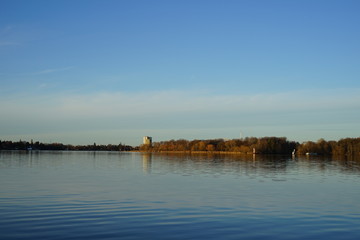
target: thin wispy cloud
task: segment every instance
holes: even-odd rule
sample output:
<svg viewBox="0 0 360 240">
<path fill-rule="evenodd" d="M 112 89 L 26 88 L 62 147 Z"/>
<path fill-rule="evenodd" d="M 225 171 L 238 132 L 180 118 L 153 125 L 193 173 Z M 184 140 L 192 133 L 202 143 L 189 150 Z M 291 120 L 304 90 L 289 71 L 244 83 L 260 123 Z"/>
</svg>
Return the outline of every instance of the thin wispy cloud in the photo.
<svg viewBox="0 0 360 240">
<path fill-rule="evenodd" d="M 11 46 L 20 45 L 20 43 L 12 41 L 0 41 L 0 47 L 3 46 Z"/>
<path fill-rule="evenodd" d="M 0 30 L 0 34 L 4 35 L 10 32 L 14 29 L 14 26 L 12 25 L 7 25 L 5 26 Z"/>
<path fill-rule="evenodd" d="M 15 26 L 9 25 L 6 26 L 0 29 L 0 47 L 11 46 L 21 45 L 20 44 L 20 42 L 15 40 L 14 41 L 14 36 L 12 36 L 14 27 Z"/>
<path fill-rule="evenodd" d="M 74 68 L 73 66 L 67 66 L 69 67 L 57 68 L 51 68 L 42 70 L 35 72 L 32 73 L 32 75 L 39 75 L 48 74 L 60 72 L 66 71 L 70 70 Z"/>
<path fill-rule="evenodd" d="M 13 76 L 18 76 L 22 77 L 31 76 L 45 75 L 50 74 L 54 74 L 69 71 L 75 68 L 72 66 L 67 66 L 69 67 L 57 68 L 50 68 L 37 71 L 30 72 L 26 72 L 20 73 L 22 72 L 14 73 L 2 73 L 2 75 Z"/>
</svg>

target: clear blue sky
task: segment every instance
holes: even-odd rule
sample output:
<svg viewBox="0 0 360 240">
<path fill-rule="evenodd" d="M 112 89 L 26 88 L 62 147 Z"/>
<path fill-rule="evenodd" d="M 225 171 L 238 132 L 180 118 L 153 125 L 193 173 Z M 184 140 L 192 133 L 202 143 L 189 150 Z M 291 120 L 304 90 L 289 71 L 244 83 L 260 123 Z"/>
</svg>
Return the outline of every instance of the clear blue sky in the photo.
<svg viewBox="0 0 360 240">
<path fill-rule="evenodd" d="M 236 138 L 250 136 L 286 136 L 291 140 L 302 141 L 323 138 L 328 140 L 360 136 L 360 1 L 299 1 L 213 1 L 209 0 L 159 1 L 88 1 L 35 1 L 0 0 L 0 139 L 17 140 L 21 139 L 76 144 L 109 143 L 116 144 L 120 142 L 132 145 L 139 145 L 143 135 L 151 135 L 155 141 L 178 139 Z"/>
</svg>

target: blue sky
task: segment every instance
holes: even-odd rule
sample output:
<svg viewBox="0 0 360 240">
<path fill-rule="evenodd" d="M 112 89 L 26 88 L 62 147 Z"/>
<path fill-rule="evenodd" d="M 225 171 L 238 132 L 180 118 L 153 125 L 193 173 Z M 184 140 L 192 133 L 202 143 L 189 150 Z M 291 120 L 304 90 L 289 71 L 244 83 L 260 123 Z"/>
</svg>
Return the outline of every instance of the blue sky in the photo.
<svg viewBox="0 0 360 240">
<path fill-rule="evenodd" d="M 155 141 L 178 139 L 236 138 L 250 136 L 285 136 L 291 140 L 302 141 L 320 139 L 335 140 L 346 137 L 360 137 L 360 26 L 360 1 L 201 1 L 197 0 L 173 1 L 36 1 L 1 0 L 0 7 L 0 139 L 18 140 L 22 139 L 75 144 L 112 143 L 140 144 L 143 135 L 151 135 Z"/>
</svg>

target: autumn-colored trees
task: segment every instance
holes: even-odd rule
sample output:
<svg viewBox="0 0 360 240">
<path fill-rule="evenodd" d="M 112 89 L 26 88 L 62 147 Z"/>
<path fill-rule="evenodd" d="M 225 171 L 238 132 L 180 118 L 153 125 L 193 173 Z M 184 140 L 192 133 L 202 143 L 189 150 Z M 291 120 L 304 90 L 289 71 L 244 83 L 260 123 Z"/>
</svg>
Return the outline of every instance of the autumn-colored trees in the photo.
<svg viewBox="0 0 360 240">
<path fill-rule="evenodd" d="M 345 155 L 349 156 L 356 155 L 360 155 L 360 138 L 347 138 L 337 141 L 326 141 L 323 139 L 321 139 L 316 142 L 309 141 L 299 145 L 298 149 L 298 153 L 300 154 L 304 154 L 308 152 L 311 153 L 316 153 L 320 155 Z"/>
<path fill-rule="evenodd" d="M 356 155 L 360 154 L 360 138 L 345 138 L 347 139 L 342 139 L 335 144 L 334 145 L 332 148 L 332 153 L 335 155 Z"/>
<path fill-rule="evenodd" d="M 359 156 L 360 156 L 360 138 L 347 138 L 336 141 L 327 141 L 321 138 L 316 142 L 308 141 L 301 144 L 297 142 L 287 140 L 285 137 L 265 137 L 261 138 L 250 137 L 250 138 L 225 140 L 223 139 L 197 140 L 188 141 L 183 139 L 155 142 L 151 145 L 141 145 L 139 148 L 121 144 L 115 145 L 110 144 L 106 145 L 99 145 L 95 144 L 87 145 L 65 145 L 61 143 L 47 143 L 20 141 L 16 142 L 0 140 L 0 150 L 26 150 L 30 147 L 35 150 L 69 150 L 92 151 L 129 151 L 136 150 L 157 152 L 168 151 L 211 152 L 230 152 L 246 154 L 252 154 L 254 148 L 258 154 L 291 154 L 295 148 L 297 154 L 315 153 L 319 155 Z"/>
<path fill-rule="evenodd" d="M 324 139 L 320 139 L 316 142 L 308 141 L 301 144 L 297 142 L 288 140 L 284 137 L 265 137 L 261 138 L 249 137 L 251 138 L 224 140 L 225 139 L 196 140 L 188 141 L 183 139 L 158 142 L 156 142 L 151 146 L 142 145 L 139 150 L 146 151 L 152 151 L 156 152 L 167 151 L 216 152 L 230 152 L 247 154 L 248 153 L 252 154 L 254 148 L 257 154 L 291 154 L 295 149 L 297 154 L 315 153 L 319 155 L 360 155 L 360 138 L 348 138 L 337 141 L 325 141 Z"/>
<path fill-rule="evenodd" d="M 288 154 L 292 152 L 296 148 L 298 144 L 295 142 L 289 141 L 284 137 L 278 138 L 280 137 L 265 137 L 258 139 L 258 140 L 255 146 L 256 150 L 257 153 L 276 154 Z"/>
<path fill-rule="evenodd" d="M 196 140 L 188 141 L 183 139 L 179 140 L 174 140 L 159 142 L 154 143 L 152 146 L 144 145 L 140 146 L 140 150 L 147 151 L 154 151 L 158 152 L 163 151 L 190 151 L 194 152 L 198 151 L 215 152 L 213 151 L 227 152 L 248 153 L 252 153 L 255 147 L 257 153 L 271 154 L 275 154 L 290 153 L 297 147 L 297 143 L 288 141 L 285 137 L 280 138 L 276 137 L 255 138 L 251 138 L 239 139 L 226 140 L 222 139 L 200 140 Z"/>
</svg>

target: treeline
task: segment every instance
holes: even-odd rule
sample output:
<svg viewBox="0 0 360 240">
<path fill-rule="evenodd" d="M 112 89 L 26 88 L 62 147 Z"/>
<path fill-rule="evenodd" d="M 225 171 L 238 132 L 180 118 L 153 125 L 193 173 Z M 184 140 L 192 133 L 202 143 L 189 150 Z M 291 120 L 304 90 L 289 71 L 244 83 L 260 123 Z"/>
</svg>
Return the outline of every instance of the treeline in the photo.
<svg viewBox="0 0 360 240">
<path fill-rule="evenodd" d="M 253 153 L 255 148 L 256 153 L 267 154 L 288 154 L 298 147 L 298 143 L 293 141 L 289 141 L 284 137 L 267 137 L 261 138 L 249 137 L 251 138 L 226 140 L 222 139 L 202 140 L 196 140 L 188 141 L 183 139 L 177 140 L 173 140 L 153 143 L 152 146 L 148 145 L 141 145 L 139 150 L 146 151 L 153 151 L 157 152 L 166 151 L 190 151 L 195 152 L 200 151 L 215 152 L 234 152 L 247 154 L 248 153 Z"/>
<path fill-rule="evenodd" d="M 226 140 L 222 139 L 196 140 L 189 141 L 184 139 L 155 142 L 151 145 L 142 145 L 139 147 L 134 147 L 122 144 L 115 145 L 111 144 L 105 145 L 99 145 L 95 144 L 89 145 L 67 145 L 60 143 L 47 143 L 20 141 L 16 142 L 0 140 L 0 150 L 59 150 L 82 151 L 132 151 L 136 150 L 154 152 L 227 152 L 247 154 L 251 154 L 255 152 L 257 154 L 290 154 L 295 150 L 296 154 L 302 154 L 333 155 L 349 156 L 360 155 L 360 138 L 347 138 L 336 141 L 328 141 L 321 139 L 315 142 L 309 141 L 300 144 L 294 141 L 290 141 L 285 137 L 264 137 L 262 138 L 249 137 L 242 139 L 238 139 Z"/>
<path fill-rule="evenodd" d="M 185 139 L 156 142 L 151 145 L 140 145 L 140 151 L 165 152 L 170 151 L 209 152 L 230 152 L 248 154 L 254 153 L 261 154 L 290 154 L 295 150 L 295 154 L 308 154 L 306 153 L 322 155 L 360 155 L 360 138 L 348 138 L 337 141 L 326 141 L 323 139 L 318 140 L 317 142 L 309 141 L 300 144 L 300 143 L 294 141 L 290 141 L 285 137 L 266 137 L 260 138 L 250 137 L 250 138 L 226 140 L 222 139 L 202 140 L 195 140 L 189 141 Z"/>
<path fill-rule="evenodd" d="M 132 146 L 120 144 L 116 145 L 111 144 L 105 145 L 98 145 L 95 143 L 91 145 L 67 145 L 60 143 L 46 143 L 34 142 L 20 141 L 16 142 L 8 141 L 0 141 L 0 150 L 54 150 L 58 150 L 81 151 L 131 151 L 135 149 Z"/>
<path fill-rule="evenodd" d="M 349 156 L 360 155 L 360 138 L 347 138 L 337 141 L 325 141 L 324 139 L 320 139 L 316 142 L 309 141 L 303 143 L 298 146 L 298 150 L 297 150 L 299 154 L 314 153 L 316 153 L 320 155 L 345 155 Z"/>
</svg>

